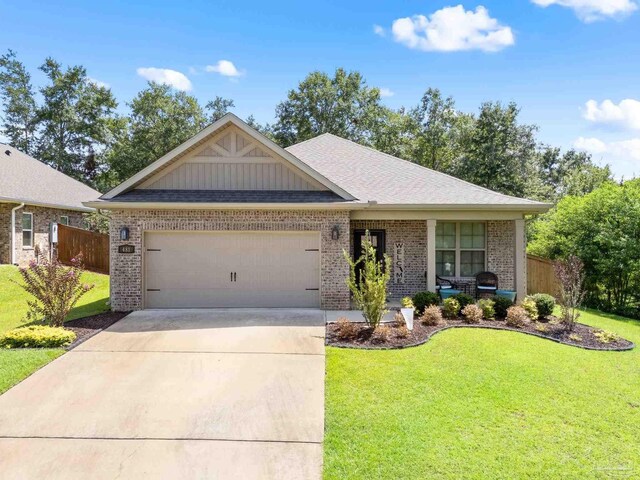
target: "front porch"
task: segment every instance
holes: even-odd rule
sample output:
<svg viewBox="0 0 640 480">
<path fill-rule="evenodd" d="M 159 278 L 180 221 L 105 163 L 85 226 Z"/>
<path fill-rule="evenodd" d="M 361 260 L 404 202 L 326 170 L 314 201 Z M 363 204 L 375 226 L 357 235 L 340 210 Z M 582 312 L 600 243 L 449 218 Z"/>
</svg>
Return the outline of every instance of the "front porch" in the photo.
<svg viewBox="0 0 640 480">
<path fill-rule="evenodd" d="M 350 254 L 354 255 L 355 246 L 360 244 L 360 237 L 367 231 L 376 232 L 375 245 L 390 257 L 392 270 L 388 288 L 390 305 L 398 305 L 402 297 L 411 296 L 420 291 L 437 291 L 437 276 L 464 286 L 463 290 L 475 297 L 475 274 L 489 270 L 497 275 L 499 289 L 516 291 L 518 302 L 526 296 L 526 256 L 525 221 L 522 213 L 498 212 L 441 212 L 427 219 L 427 212 L 396 212 L 366 211 L 352 213 L 350 224 Z"/>
</svg>

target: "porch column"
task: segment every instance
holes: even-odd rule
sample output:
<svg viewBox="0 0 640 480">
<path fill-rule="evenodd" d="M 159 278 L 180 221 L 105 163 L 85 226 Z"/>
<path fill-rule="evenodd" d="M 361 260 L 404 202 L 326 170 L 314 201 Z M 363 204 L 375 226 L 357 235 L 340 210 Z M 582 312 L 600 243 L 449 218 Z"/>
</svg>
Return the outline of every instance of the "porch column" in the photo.
<svg viewBox="0 0 640 480">
<path fill-rule="evenodd" d="M 515 226 L 515 287 L 517 294 L 517 300 L 519 304 L 527 294 L 526 259 L 526 247 L 525 224 L 525 219 L 515 219 Z"/>
<path fill-rule="evenodd" d="M 434 293 L 436 290 L 436 253 L 435 249 L 436 241 L 436 219 L 428 219 L 427 222 L 427 290 Z"/>
</svg>

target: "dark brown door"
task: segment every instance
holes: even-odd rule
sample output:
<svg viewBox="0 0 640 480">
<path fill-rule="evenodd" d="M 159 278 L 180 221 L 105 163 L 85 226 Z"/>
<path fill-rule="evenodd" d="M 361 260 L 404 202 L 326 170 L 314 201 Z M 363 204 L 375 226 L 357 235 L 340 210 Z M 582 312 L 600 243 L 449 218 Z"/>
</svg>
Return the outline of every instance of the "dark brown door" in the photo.
<svg viewBox="0 0 640 480">
<path fill-rule="evenodd" d="M 385 230 L 369 230 L 369 234 L 371 238 L 371 242 L 376 252 L 376 258 L 378 262 L 382 262 L 384 267 L 385 241 Z M 362 248 L 367 230 L 354 230 L 354 260 L 357 260 L 363 253 Z M 356 274 L 357 282 L 360 278 L 360 272 L 364 264 L 361 263 L 357 265 Z"/>
</svg>

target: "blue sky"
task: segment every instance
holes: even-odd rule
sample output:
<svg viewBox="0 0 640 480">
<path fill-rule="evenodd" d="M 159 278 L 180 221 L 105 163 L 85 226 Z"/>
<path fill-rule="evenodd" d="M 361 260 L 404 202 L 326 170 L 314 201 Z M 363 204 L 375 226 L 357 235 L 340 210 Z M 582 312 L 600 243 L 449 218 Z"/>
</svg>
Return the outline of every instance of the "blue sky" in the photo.
<svg viewBox="0 0 640 480">
<path fill-rule="evenodd" d="M 522 120 L 539 125 L 541 141 L 567 148 L 576 145 L 592 152 L 596 158 L 611 163 L 617 176 L 640 173 L 640 7 L 638 0 L 523 0 L 463 2 L 432 1 L 278 1 L 110 2 L 0 2 L 0 49 L 13 48 L 32 72 L 48 55 L 65 64 L 83 64 L 91 77 L 110 86 L 122 105 L 146 85 L 144 76 L 160 75 L 204 101 L 218 95 L 234 99 L 238 116 L 254 115 L 260 122 L 272 122 L 275 105 L 309 72 L 316 69 L 332 72 L 337 66 L 362 72 L 370 85 L 390 90 L 383 102 L 392 107 L 414 106 L 427 88 L 436 87 L 454 97 L 460 110 L 475 111 L 483 100 L 516 101 L 522 108 Z M 37 85 L 41 76 L 33 75 Z"/>
</svg>

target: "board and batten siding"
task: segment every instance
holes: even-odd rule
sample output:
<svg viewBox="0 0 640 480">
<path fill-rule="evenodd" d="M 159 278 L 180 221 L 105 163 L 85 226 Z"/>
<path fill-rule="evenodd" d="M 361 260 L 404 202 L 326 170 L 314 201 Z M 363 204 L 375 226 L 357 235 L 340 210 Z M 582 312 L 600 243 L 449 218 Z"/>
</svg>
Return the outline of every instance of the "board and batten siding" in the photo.
<svg viewBox="0 0 640 480">
<path fill-rule="evenodd" d="M 145 182 L 141 187 L 145 189 L 208 190 L 285 190 L 308 191 L 327 190 L 324 186 L 306 174 L 291 166 L 288 162 L 269 151 L 262 145 L 244 135 L 235 126 L 224 130 L 194 152 L 159 173 Z"/>
</svg>

